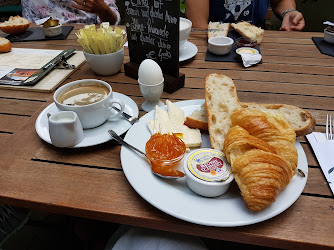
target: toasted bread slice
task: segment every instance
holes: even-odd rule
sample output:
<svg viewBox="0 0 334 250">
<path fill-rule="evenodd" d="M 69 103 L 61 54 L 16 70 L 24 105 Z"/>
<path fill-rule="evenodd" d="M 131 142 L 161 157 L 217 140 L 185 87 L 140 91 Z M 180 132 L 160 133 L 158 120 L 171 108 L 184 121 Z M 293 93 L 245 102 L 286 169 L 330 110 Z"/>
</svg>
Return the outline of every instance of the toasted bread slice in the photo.
<svg viewBox="0 0 334 250">
<path fill-rule="evenodd" d="M 238 23 L 232 23 L 231 26 L 242 36 L 247 38 L 251 40 L 256 40 L 259 45 L 262 41 L 264 34 L 264 30 L 258 27 L 247 22 L 240 22 Z"/>
<path fill-rule="evenodd" d="M 222 36 L 226 37 L 228 34 L 229 29 L 230 27 L 230 23 L 212 22 L 210 20 L 208 27 L 209 30 L 212 29 L 217 29 L 217 31 L 212 31 L 208 31 L 208 39 L 212 38 L 210 37 Z"/>
</svg>

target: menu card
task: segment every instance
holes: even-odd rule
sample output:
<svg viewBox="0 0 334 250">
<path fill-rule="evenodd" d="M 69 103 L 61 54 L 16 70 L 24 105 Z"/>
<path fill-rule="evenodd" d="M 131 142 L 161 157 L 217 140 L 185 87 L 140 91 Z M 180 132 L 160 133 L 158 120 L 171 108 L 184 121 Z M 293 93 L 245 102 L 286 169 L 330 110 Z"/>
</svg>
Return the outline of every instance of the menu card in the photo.
<svg viewBox="0 0 334 250">
<path fill-rule="evenodd" d="M 157 62 L 160 66 L 164 74 L 166 74 L 176 78 L 179 77 L 179 24 L 180 4 L 179 0 L 132 0 L 124 2 L 125 6 L 125 25 L 126 25 L 129 50 L 130 61 L 139 64 L 145 59 L 151 59 Z"/>
</svg>

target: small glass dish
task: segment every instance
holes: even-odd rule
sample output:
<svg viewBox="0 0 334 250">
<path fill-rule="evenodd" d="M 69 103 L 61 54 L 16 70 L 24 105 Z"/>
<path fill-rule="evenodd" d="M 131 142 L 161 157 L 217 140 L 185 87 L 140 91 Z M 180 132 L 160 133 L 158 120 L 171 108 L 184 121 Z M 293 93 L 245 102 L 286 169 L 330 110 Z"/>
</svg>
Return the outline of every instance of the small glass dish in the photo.
<svg viewBox="0 0 334 250">
<path fill-rule="evenodd" d="M 257 41 L 255 40 L 251 40 L 247 38 L 243 37 L 238 37 L 240 38 L 236 39 L 235 43 L 237 47 L 237 48 L 244 47 L 249 47 L 253 48 L 257 46 Z"/>
<path fill-rule="evenodd" d="M 172 176 L 183 177 L 185 174 L 175 168 L 178 164 L 184 157 L 186 150 L 186 146 L 183 141 L 174 134 L 171 135 L 167 134 L 163 134 L 157 133 L 152 135 L 148 142 L 147 142 L 145 147 L 146 155 L 152 166 L 152 170 L 156 173 L 162 176 Z"/>
</svg>

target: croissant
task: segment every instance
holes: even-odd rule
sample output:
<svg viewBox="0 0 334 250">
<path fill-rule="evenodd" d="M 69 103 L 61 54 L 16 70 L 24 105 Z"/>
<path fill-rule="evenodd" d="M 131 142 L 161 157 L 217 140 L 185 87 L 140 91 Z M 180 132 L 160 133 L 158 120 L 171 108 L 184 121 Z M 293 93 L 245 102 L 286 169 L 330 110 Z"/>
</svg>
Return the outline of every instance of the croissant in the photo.
<svg viewBox="0 0 334 250">
<path fill-rule="evenodd" d="M 297 151 L 294 144 L 296 136 L 294 131 L 285 119 L 284 115 L 273 113 L 266 113 L 258 110 L 238 109 L 231 114 L 232 127 L 227 134 L 224 142 L 223 151 L 231 165 L 232 171 L 235 179 L 239 187 L 242 196 L 248 208 L 254 211 L 259 211 L 272 204 L 280 192 L 287 186 L 296 172 L 298 157 Z"/>
</svg>

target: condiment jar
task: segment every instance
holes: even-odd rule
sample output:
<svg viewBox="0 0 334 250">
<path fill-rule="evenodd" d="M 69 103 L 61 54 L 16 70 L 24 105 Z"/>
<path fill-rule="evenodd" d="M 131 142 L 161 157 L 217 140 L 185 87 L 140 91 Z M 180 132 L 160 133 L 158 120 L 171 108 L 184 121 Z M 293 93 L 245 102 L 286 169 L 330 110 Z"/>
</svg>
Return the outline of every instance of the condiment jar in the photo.
<svg viewBox="0 0 334 250">
<path fill-rule="evenodd" d="M 187 184 L 191 190 L 198 194 L 202 196 L 209 197 L 216 197 L 221 195 L 225 193 L 228 189 L 231 183 L 234 179 L 231 169 L 230 165 L 224 156 L 222 152 L 214 149 L 208 148 L 204 148 L 193 151 L 184 162 L 184 170 L 186 174 L 186 180 Z"/>
</svg>

